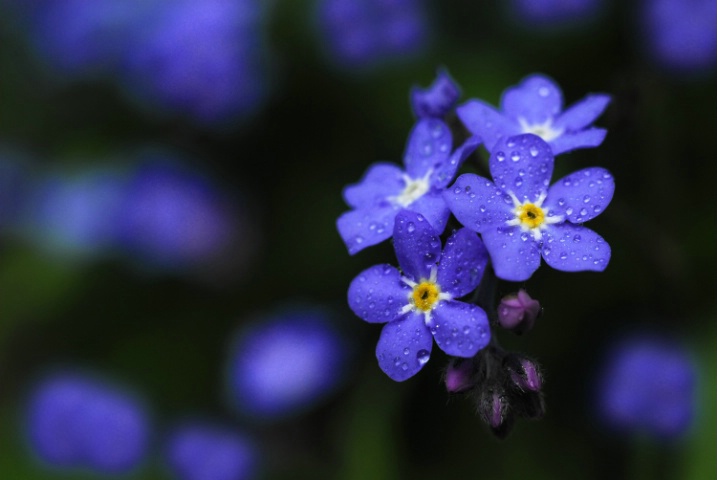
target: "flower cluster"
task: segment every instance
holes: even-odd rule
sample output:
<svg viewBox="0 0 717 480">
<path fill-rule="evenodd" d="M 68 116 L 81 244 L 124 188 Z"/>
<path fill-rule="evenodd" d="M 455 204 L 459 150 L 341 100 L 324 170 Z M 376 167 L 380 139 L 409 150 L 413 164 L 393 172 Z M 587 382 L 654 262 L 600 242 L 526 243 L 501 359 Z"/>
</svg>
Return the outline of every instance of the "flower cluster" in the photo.
<svg viewBox="0 0 717 480">
<path fill-rule="evenodd" d="M 601 145 L 607 130 L 590 126 L 611 101 L 608 95 L 594 94 L 564 110 L 561 90 L 553 81 L 543 75 L 531 75 L 504 93 L 499 111 L 481 100 L 470 100 L 456 107 L 461 91 L 446 71 L 441 71 L 429 89 L 413 88 L 410 103 L 418 119 L 409 136 L 402 168 L 385 162 L 372 165 L 359 183 L 345 187 L 344 197 L 351 210 L 338 217 L 337 228 L 351 255 L 392 237 L 399 268 L 386 264 L 375 265 L 359 274 L 349 285 L 348 305 L 364 322 L 384 324 L 376 350 L 379 366 L 391 378 L 401 382 L 415 375 L 430 359 L 433 341 L 452 358 L 445 373 L 446 387 L 450 393 L 469 392 L 475 400 L 480 415 L 498 437 L 507 434 L 516 417 L 540 418 L 544 411 L 541 370 L 537 362 L 521 354 L 501 349 L 490 327 L 501 327 L 520 335 L 530 330 L 542 312 L 541 304 L 522 290 L 496 301 L 497 281 L 526 282 L 544 261 L 555 269 L 567 272 L 605 270 L 612 254 L 607 241 L 582 224 L 598 216 L 610 203 L 614 190 L 613 176 L 602 167 L 587 167 L 551 183 L 556 154 Z M 465 161 L 475 153 L 481 142 L 491 155 L 487 162 L 489 177 L 469 172 L 455 178 Z M 467 131 L 452 131 L 445 119 L 455 113 Z M 453 149 L 453 137 L 468 139 Z M 485 169 L 485 162 L 476 162 L 475 168 Z M 441 235 L 447 235 L 442 249 Z"/>
</svg>

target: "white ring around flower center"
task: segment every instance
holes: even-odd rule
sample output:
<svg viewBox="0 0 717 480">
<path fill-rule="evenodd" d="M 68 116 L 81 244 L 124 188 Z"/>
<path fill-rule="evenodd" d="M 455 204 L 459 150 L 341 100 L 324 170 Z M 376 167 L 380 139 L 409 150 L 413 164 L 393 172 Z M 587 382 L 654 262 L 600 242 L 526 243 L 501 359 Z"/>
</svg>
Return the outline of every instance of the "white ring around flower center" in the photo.
<svg viewBox="0 0 717 480">
<path fill-rule="evenodd" d="M 437 267 L 433 265 L 429 279 L 423 279 L 419 282 L 413 281 L 405 277 L 401 277 L 401 281 L 413 289 L 407 294 L 408 305 L 407 303 L 401 310 L 401 315 L 413 311 L 424 314 L 424 322 L 428 327 L 431 320 L 431 313 L 441 300 L 450 300 L 453 298 L 451 294 L 441 291 L 440 285 L 437 284 Z M 414 295 L 417 287 L 420 288 L 424 283 L 428 283 L 435 287 L 438 293 L 437 299 L 430 304 L 429 308 L 425 310 L 416 305 Z"/>
<path fill-rule="evenodd" d="M 398 195 L 390 197 L 388 200 L 402 207 L 406 207 L 413 203 L 424 195 L 429 191 L 430 187 L 429 179 L 432 173 L 432 169 L 430 169 L 422 178 L 414 179 L 403 173 L 403 179 L 405 183 L 404 190 Z"/>
<path fill-rule="evenodd" d="M 540 137 L 545 141 L 548 142 L 557 138 L 562 135 L 565 129 L 553 129 L 552 124 L 553 118 L 548 118 L 543 124 L 529 124 L 523 117 L 519 117 L 518 119 L 523 133 L 528 133 L 536 135 Z"/>
<path fill-rule="evenodd" d="M 542 230 L 544 230 L 550 225 L 563 222 L 564 218 L 562 215 L 550 215 L 549 211 L 543 209 L 542 206 L 548 194 L 544 190 L 534 202 L 528 200 L 521 202 L 512 192 L 508 192 L 513 202 L 514 206 L 513 213 L 516 217 L 505 222 L 507 226 L 520 226 L 522 230 L 531 234 L 536 241 L 542 240 Z M 526 219 L 526 212 L 535 212 L 541 217 L 536 219 L 535 215 L 529 213 Z"/>
</svg>

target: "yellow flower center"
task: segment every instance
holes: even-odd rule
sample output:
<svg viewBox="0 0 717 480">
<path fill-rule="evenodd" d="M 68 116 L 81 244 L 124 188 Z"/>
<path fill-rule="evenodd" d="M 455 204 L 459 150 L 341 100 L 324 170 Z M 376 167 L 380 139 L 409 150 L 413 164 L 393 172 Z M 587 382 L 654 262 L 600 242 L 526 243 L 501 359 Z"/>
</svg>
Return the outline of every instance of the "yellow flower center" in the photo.
<svg viewBox="0 0 717 480">
<path fill-rule="evenodd" d="M 545 214 L 542 208 L 532 203 L 527 203 L 517 207 L 517 217 L 522 225 L 530 229 L 538 227 L 545 221 Z"/>
<path fill-rule="evenodd" d="M 414 287 L 412 296 L 414 305 L 419 309 L 425 312 L 431 310 L 439 297 L 440 291 L 439 287 L 435 283 L 428 281 L 424 281 Z"/>
</svg>

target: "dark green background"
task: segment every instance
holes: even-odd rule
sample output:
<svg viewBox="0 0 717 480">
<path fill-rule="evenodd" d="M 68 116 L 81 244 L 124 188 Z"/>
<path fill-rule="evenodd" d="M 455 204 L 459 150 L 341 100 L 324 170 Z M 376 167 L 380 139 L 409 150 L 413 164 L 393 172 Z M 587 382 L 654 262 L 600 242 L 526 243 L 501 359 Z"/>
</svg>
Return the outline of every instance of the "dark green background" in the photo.
<svg viewBox="0 0 717 480">
<path fill-rule="evenodd" d="M 20 423 L 25 392 L 36 375 L 55 365 L 79 364 L 104 373 L 141 391 L 151 405 L 158 435 L 182 415 L 204 414 L 254 432 L 268 461 L 263 478 L 395 479 L 474 478 L 596 479 L 601 478 L 715 479 L 715 210 L 717 100 L 714 71 L 694 78 L 670 74 L 648 63 L 640 47 L 635 10 L 610 3 L 606 14 L 585 27 L 542 35 L 507 22 L 493 2 L 451 1 L 432 3 L 433 47 L 418 58 L 366 73 L 334 69 L 323 59 L 313 30 L 310 1 L 277 1 L 270 13 L 267 36 L 272 57 L 272 98 L 256 116 L 219 132 L 168 116 L 151 116 L 133 106 L 111 82 L 101 79 L 60 82 L 34 59 L 19 26 L 6 16 L 0 17 L 0 142 L 33 158 L 37 168 L 99 164 L 132 146 L 161 145 L 191 158 L 231 190 L 240 192 L 256 221 L 259 244 L 253 263 L 220 285 L 201 283 L 188 276 L 145 275 L 115 259 L 76 264 L 46 255 L 12 235 L 0 236 L 0 479 L 59 479 L 63 476 L 37 465 L 26 448 Z M 531 333 L 520 338 L 498 331 L 500 343 L 536 357 L 545 368 L 546 418 L 538 422 L 519 422 L 507 441 L 496 441 L 463 399 L 449 399 L 439 379 L 446 358 L 438 349 L 424 371 L 406 383 L 394 383 L 379 370 L 373 352 L 381 328 L 361 322 L 347 307 L 344 294 L 353 276 L 378 262 L 395 262 L 389 242 L 349 257 L 334 227 L 337 216 L 347 209 L 340 196 L 344 185 L 358 181 L 372 161 L 399 161 L 413 120 L 407 99 L 411 85 L 429 85 L 438 66 L 445 66 L 463 89 L 463 99 L 480 98 L 497 105 L 503 89 L 538 71 L 558 81 L 569 105 L 590 92 L 609 92 L 614 100 L 597 123 L 610 131 L 602 147 L 560 156 L 554 178 L 589 165 L 606 166 L 616 177 L 616 194 L 608 210 L 589 224 L 612 245 L 612 261 L 604 273 L 567 274 L 542 267 L 527 283 L 528 291 L 542 302 L 546 313 Z M 226 347 L 238 325 L 290 301 L 316 302 L 334 307 L 338 324 L 359 343 L 342 391 L 305 416 L 271 425 L 256 425 L 237 419 L 223 401 L 222 380 Z M 656 329 L 686 344 L 700 369 L 695 427 L 683 440 L 669 444 L 611 435 L 603 431 L 590 402 L 590 389 L 606 344 L 635 327 Z M 165 478 L 155 454 L 132 478 Z M 76 471 L 63 478 L 81 478 Z"/>
</svg>

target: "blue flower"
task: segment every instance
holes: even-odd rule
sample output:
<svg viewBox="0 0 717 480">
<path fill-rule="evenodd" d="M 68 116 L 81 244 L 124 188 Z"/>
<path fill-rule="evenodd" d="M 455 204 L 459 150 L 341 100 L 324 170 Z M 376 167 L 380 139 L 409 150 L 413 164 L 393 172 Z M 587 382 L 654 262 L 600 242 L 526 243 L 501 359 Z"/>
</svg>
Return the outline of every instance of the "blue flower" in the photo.
<svg viewBox="0 0 717 480">
<path fill-rule="evenodd" d="M 148 449 L 149 431 L 148 417 L 142 404 L 130 394 L 118 388 L 84 375 L 64 373 L 51 376 L 40 382 L 35 389 L 30 400 L 27 421 L 31 446 L 41 459 L 54 466 L 84 468 L 103 473 L 120 473 L 127 472 L 139 464 Z"/>
<path fill-rule="evenodd" d="M 481 143 L 477 137 L 470 138 L 451 155 L 452 135 L 447 125 L 438 119 L 426 119 L 418 122 L 410 134 L 404 158 L 405 172 L 393 164 L 377 163 L 370 167 L 362 181 L 345 189 L 344 196 L 347 203 L 354 209 L 341 215 L 337 222 L 337 228 L 350 253 L 354 254 L 367 247 L 381 242 L 391 237 L 396 215 L 403 208 L 421 213 L 439 234 L 443 232 L 450 214 L 441 193 L 452 179 L 461 164 Z"/>
<path fill-rule="evenodd" d="M 526 134 L 502 139 L 494 148 L 489 163 L 494 182 L 474 174 L 465 174 L 459 177 L 453 186 L 446 189 L 444 196 L 452 212 L 463 225 L 481 234 L 497 276 L 508 281 L 523 281 L 528 279 L 539 266 L 541 256 L 553 268 L 564 271 L 605 270 L 610 258 L 610 248 L 603 238 L 581 224 L 596 217 L 607 207 L 613 196 L 614 182 L 612 175 L 605 169 L 597 167 L 583 169 L 561 179 L 548 188 L 554 164 L 553 155 L 548 144 L 535 135 Z"/>
<path fill-rule="evenodd" d="M 168 466 L 174 477 L 179 480 L 241 480 L 253 477 L 257 466 L 257 451 L 253 441 L 246 436 L 232 429 L 198 422 L 193 422 L 182 425 L 173 431 L 168 441 L 166 454 Z"/>
<path fill-rule="evenodd" d="M 438 74 L 431 86 L 425 89 L 415 86 L 411 89 L 410 96 L 411 107 L 417 118 L 442 118 L 450 112 L 456 104 L 460 96 L 460 90 L 458 86 L 455 82 L 445 70 L 439 70 Z"/>
<path fill-rule="evenodd" d="M 390 60 L 400 60 L 423 51 L 428 41 L 428 22 L 423 2 L 414 0 L 321 0 L 318 5 L 317 18 L 319 30 L 323 36 L 321 42 L 331 60 L 335 63 L 345 67 L 373 67 L 385 63 Z"/>
<path fill-rule="evenodd" d="M 598 380 L 597 405 L 600 416 L 604 423 L 618 430 L 637 432 L 645 432 L 664 439 L 678 437 L 687 431 L 693 418 L 695 407 L 695 367 L 686 352 L 673 342 L 649 334 L 624 338 L 610 349 Z"/>
<path fill-rule="evenodd" d="M 344 338 L 329 321 L 326 312 L 317 308 L 296 307 L 277 313 L 260 322 L 251 324 L 241 330 L 231 349 L 228 368 L 228 387 L 231 401 L 244 416 L 260 420 L 269 421 L 294 415 L 314 405 L 328 396 L 340 385 L 349 356 L 349 345 Z"/>
<path fill-rule="evenodd" d="M 455 300 L 473 291 L 479 284 L 488 261 L 487 253 L 479 237 L 467 229 L 458 230 L 447 240 L 445 250 L 441 253 L 441 243 L 437 232 L 421 214 L 405 210 L 397 214 L 394 231 L 394 241 L 397 258 L 402 271 L 386 264 L 376 265 L 364 271 L 353 280 L 348 291 L 349 306 L 357 316 L 370 323 L 385 323 L 376 350 L 379 366 L 392 380 L 403 381 L 415 375 L 429 360 L 434 338 L 440 348 L 449 355 L 460 357 L 472 357 L 490 341 L 490 330 L 486 313 L 479 306 Z"/>
<path fill-rule="evenodd" d="M 644 0 L 641 4 L 644 48 L 655 62 L 669 69 L 680 71 L 698 71 L 713 68 L 717 62 L 717 25 L 715 21 L 717 14 L 717 3 L 713 0 Z"/>
<path fill-rule="evenodd" d="M 482 138 L 486 146 L 492 153 L 497 142 L 501 137 L 512 136 L 523 133 L 531 133 L 539 136 L 551 146 L 553 154 L 557 155 L 574 149 L 600 146 L 607 132 L 602 128 L 587 128 L 606 108 L 610 100 L 609 95 L 599 94 L 592 94 L 563 112 L 562 92 L 556 84 L 546 77 L 539 75 L 533 75 L 524 79 L 519 86 L 510 88 L 504 92 L 501 101 L 502 113 L 497 111 L 491 106 L 479 100 L 471 100 L 457 108 L 457 114 L 468 130 Z"/>
</svg>

